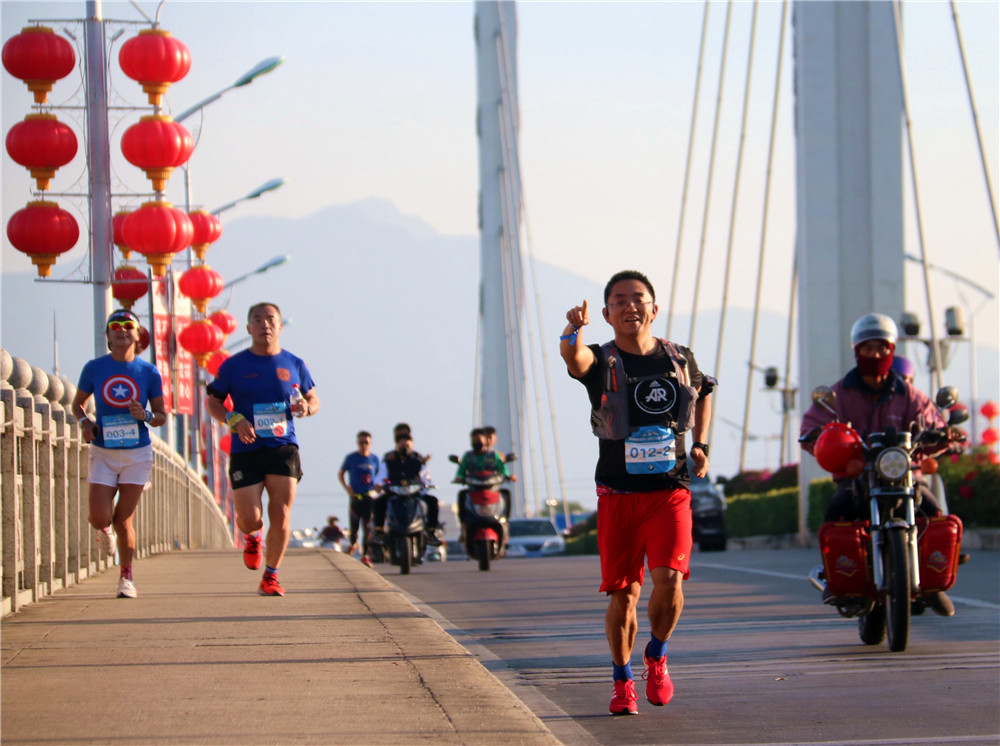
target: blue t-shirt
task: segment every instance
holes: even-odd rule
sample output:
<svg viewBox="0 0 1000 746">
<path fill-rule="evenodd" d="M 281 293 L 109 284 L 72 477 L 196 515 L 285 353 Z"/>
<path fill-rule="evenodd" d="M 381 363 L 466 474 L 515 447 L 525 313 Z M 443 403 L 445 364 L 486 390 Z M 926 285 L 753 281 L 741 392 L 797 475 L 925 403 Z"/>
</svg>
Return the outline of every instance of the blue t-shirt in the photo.
<svg viewBox="0 0 1000 746">
<path fill-rule="evenodd" d="M 232 438 L 231 453 L 239 453 L 297 443 L 289 400 L 294 384 L 298 384 L 303 396 L 315 386 L 305 362 L 283 349 L 275 355 L 258 355 L 247 349 L 225 360 L 220 367 L 216 377 L 209 387 L 224 398 L 228 395 L 232 398 L 234 411 L 243 415 L 254 426 L 257 436 L 253 443 L 245 444 L 237 437 Z"/>
<path fill-rule="evenodd" d="M 145 409 L 150 399 L 163 396 L 161 376 L 157 368 L 145 360 L 137 359 L 130 362 L 115 361 L 110 354 L 90 361 L 85 364 L 79 378 L 78 389 L 89 395 L 94 395 L 98 429 L 98 434 L 92 442 L 98 447 L 117 448 L 139 448 L 150 444 L 150 436 L 145 422 L 136 420 L 129 412 L 128 404 L 131 399 L 138 401 Z"/>
<path fill-rule="evenodd" d="M 373 489 L 375 476 L 379 468 L 379 458 L 372 453 L 365 457 L 356 451 L 345 456 L 340 470 L 349 474 L 349 482 L 352 490 L 359 494 L 367 493 Z"/>
</svg>

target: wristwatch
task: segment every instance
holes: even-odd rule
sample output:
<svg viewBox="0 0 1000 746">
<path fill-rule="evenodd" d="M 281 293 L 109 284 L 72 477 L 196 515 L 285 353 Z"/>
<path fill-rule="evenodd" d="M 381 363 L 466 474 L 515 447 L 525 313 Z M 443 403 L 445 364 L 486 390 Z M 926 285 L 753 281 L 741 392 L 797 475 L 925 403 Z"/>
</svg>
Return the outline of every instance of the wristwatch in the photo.
<svg viewBox="0 0 1000 746">
<path fill-rule="evenodd" d="M 707 459 L 709 455 L 709 445 L 705 443 L 699 442 L 694 442 L 691 447 L 692 450 L 696 448 L 702 450 Z"/>
</svg>

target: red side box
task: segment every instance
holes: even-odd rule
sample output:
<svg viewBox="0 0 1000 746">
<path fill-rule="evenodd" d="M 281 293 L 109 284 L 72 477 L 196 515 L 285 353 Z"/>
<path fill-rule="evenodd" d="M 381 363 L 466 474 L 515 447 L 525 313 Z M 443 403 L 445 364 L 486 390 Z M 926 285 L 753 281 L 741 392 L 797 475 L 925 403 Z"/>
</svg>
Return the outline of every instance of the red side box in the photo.
<svg viewBox="0 0 1000 746">
<path fill-rule="evenodd" d="M 874 595 L 875 590 L 870 574 L 869 549 L 871 540 L 867 521 L 855 521 L 853 522 L 828 522 L 823 524 L 818 531 L 818 539 L 822 554 L 827 587 L 836 597 L 863 596 Z"/>
<path fill-rule="evenodd" d="M 963 527 L 961 520 L 955 514 L 927 519 L 917 518 L 920 586 L 922 592 L 946 591 L 952 587 L 956 579 Z"/>
</svg>

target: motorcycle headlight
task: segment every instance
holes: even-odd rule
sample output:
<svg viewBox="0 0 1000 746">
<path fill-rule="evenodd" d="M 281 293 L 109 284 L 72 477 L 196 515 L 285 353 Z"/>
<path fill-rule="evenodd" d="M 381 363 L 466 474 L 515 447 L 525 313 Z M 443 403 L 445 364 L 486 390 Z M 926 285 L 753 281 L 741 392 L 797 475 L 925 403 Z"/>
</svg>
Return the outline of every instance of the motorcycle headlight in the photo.
<svg viewBox="0 0 1000 746">
<path fill-rule="evenodd" d="M 887 448 L 876 458 L 875 467 L 877 473 L 884 478 L 891 481 L 900 481 L 906 475 L 910 468 L 910 459 L 908 453 L 904 450 L 900 448 Z"/>
</svg>

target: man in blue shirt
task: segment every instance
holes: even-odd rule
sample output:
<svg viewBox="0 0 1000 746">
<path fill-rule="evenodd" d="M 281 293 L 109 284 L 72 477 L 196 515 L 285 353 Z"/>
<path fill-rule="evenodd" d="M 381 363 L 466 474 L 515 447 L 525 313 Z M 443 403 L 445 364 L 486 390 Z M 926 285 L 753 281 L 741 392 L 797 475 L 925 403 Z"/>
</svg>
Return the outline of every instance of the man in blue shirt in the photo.
<svg viewBox="0 0 1000 746">
<path fill-rule="evenodd" d="M 372 453 L 372 435 L 366 431 L 360 431 L 357 435 L 357 450 L 345 456 L 337 477 L 348 495 L 350 504 L 350 536 L 351 547 L 349 551 L 352 555 L 357 548 L 359 526 L 363 526 L 364 531 L 362 545 L 362 562 L 370 567 L 369 544 L 371 537 L 371 518 L 373 495 L 375 488 L 375 476 L 379 469 L 380 462 L 378 457 Z M 349 479 L 345 481 L 345 475 L 349 475 Z"/>
<path fill-rule="evenodd" d="M 261 563 L 260 532 L 263 526 L 262 492 L 268 492 L 268 523 L 265 571 L 258 591 L 263 596 L 283 596 L 284 590 L 277 580 L 277 571 L 286 549 L 291 531 L 290 514 L 298 482 L 302 476 L 293 417 L 312 416 L 321 406 L 309 370 L 303 361 L 280 347 L 279 340 L 282 327 L 280 309 L 274 303 L 260 303 L 249 308 L 247 329 L 253 342 L 250 348 L 227 359 L 220 367 L 215 380 L 207 386 L 206 408 L 212 417 L 227 424 L 233 434 L 229 472 L 233 490 L 237 525 L 244 534 L 244 563 L 250 569 L 258 569 Z M 232 399 L 233 411 L 228 411 L 224 403 L 228 395 Z"/>
</svg>

